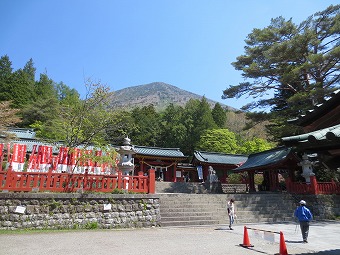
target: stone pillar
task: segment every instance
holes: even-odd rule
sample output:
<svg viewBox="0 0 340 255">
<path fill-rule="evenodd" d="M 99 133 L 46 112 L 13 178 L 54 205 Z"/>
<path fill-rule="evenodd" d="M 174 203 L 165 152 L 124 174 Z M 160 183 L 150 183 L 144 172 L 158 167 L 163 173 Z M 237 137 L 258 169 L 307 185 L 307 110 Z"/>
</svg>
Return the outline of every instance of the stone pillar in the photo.
<svg viewBox="0 0 340 255">
<path fill-rule="evenodd" d="M 118 151 L 118 152 L 120 155 L 120 160 L 118 164 L 118 168 L 123 172 L 123 175 L 133 175 L 134 167 L 134 161 L 133 156 L 135 153 L 134 149 L 130 142 L 131 141 L 128 137 L 124 139 L 123 146 L 120 146 L 120 148 Z"/>
</svg>

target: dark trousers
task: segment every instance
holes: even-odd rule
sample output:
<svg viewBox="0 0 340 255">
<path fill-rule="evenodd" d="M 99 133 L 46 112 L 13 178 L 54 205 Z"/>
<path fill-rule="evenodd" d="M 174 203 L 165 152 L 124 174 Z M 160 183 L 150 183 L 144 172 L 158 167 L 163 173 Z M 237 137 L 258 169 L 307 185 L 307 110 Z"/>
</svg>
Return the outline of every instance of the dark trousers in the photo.
<svg viewBox="0 0 340 255">
<path fill-rule="evenodd" d="M 309 225 L 310 225 L 308 221 L 301 221 L 300 223 L 300 227 L 302 235 L 304 241 L 307 241 L 309 230 Z"/>
</svg>

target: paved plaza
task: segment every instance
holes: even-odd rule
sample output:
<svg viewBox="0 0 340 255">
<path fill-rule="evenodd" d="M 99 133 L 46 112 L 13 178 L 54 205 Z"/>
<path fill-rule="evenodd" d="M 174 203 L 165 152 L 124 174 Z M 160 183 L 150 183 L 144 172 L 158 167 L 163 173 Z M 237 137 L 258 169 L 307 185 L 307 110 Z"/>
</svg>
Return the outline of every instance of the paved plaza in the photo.
<svg viewBox="0 0 340 255">
<path fill-rule="evenodd" d="M 140 229 L 101 230 L 54 231 L 21 233 L 0 234 L 0 255 L 14 254 L 23 255 L 82 255 L 105 254 L 133 255 L 138 254 L 158 255 L 163 254 L 192 254 L 196 255 L 217 254 L 249 255 L 256 254 L 278 254 L 280 246 L 279 241 L 279 235 L 275 234 L 274 242 L 260 236 L 261 231 L 253 231 L 252 228 L 276 232 L 282 231 L 285 238 L 288 254 L 301 255 L 305 254 L 340 255 L 340 222 L 326 221 L 328 222 L 312 222 L 310 228 L 309 243 L 305 244 L 301 242 L 301 235 L 299 227 L 294 222 L 275 224 L 260 223 L 256 224 L 247 224 L 246 226 L 252 229 L 247 230 L 250 242 L 255 247 L 249 248 L 244 248 L 239 245 L 243 242 L 244 226 L 236 224 L 233 230 L 229 230 L 226 225 L 187 227 L 179 227 Z"/>
</svg>

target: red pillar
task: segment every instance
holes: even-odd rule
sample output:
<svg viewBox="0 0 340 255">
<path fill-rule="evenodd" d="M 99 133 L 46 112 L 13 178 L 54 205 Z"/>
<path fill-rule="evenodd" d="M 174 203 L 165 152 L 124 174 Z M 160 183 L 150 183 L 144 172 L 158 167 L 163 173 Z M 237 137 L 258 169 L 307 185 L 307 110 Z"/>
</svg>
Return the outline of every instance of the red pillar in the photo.
<svg viewBox="0 0 340 255">
<path fill-rule="evenodd" d="M 118 171 L 117 180 L 117 187 L 118 189 L 122 189 L 123 188 L 122 185 L 123 187 L 122 183 L 123 185 L 122 177 L 122 173 L 119 169 Z"/>
<path fill-rule="evenodd" d="M 148 177 L 149 179 L 149 189 L 148 193 L 151 194 L 155 194 L 155 170 L 153 169 L 149 169 Z"/>
<path fill-rule="evenodd" d="M 312 193 L 315 195 L 319 194 L 318 185 L 317 181 L 315 176 L 310 176 L 311 185 Z"/>
<path fill-rule="evenodd" d="M 177 165 L 175 164 L 173 167 L 174 171 L 173 169 L 173 182 L 177 182 L 177 177 L 176 176 L 177 172 L 176 174 L 177 169 Z"/>
<path fill-rule="evenodd" d="M 6 173 L 6 180 L 4 189 L 7 190 L 9 190 L 10 187 L 12 187 L 12 182 L 11 184 L 12 179 L 11 174 L 12 176 L 12 170 L 11 166 L 9 166 Z"/>
</svg>

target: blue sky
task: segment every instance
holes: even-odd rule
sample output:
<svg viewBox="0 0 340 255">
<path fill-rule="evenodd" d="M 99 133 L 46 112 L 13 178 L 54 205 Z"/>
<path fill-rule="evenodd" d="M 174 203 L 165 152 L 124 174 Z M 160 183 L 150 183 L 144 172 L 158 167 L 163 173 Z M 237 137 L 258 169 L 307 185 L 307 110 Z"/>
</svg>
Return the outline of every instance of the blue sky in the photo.
<svg viewBox="0 0 340 255">
<path fill-rule="evenodd" d="M 0 56 L 8 55 L 15 70 L 23 67 L 31 57 L 37 69 L 36 80 L 40 73 L 45 73 L 56 82 L 62 82 L 82 93 L 84 89 L 84 80 L 89 78 L 107 85 L 114 91 L 127 87 L 155 82 L 164 82 L 228 105 L 238 108 L 253 99 L 248 98 L 221 100 L 222 92 L 229 85 L 235 85 L 243 81 L 240 71 L 235 70 L 230 64 L 240 55 L 244 53 L 244 41 L 253 28 L 264 28 L 270 24 L 270 19 L 282 16 L 287 19 L 292 18 L 294 23 L 299 23 L 311 15 L 339 2 L 326 0 L 241 0 L 235 1 L 225 0 L 51 0 L 0 0 Z"/>
</svg>

